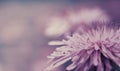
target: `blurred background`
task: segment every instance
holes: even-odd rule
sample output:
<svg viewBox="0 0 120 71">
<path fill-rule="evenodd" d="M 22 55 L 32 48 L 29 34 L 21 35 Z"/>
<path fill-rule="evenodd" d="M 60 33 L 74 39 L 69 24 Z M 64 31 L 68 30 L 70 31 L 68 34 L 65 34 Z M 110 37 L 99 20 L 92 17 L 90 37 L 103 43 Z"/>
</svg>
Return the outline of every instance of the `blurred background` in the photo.
<svg viewBox="0 0 120 71">
<path fill-rule="evenodd" d="M 56 29 L 51 30 L 53 31 L 49 31 L 50 30 L 48 24 L 50 24 L 49 21 L 54 16 L 58 15 L 62 13 L 62 17 L 64 18 L 64 13 L 66 16 L 66 13 L 64 11 L 70 12 L 69 11 L 80 8 L 88 8 L 88 7 L 92 8 L 96 7 L 105 12 L 105 15 L 107 15 L 107 20 L 111 20 L 118 23 L 120 22 L 120 1 L 118 0 L 74 0 L 0 0 L 0 71 L 46 71 L 46 68 L 48 60 L 47 56 L 56 48 L 54 47 L 48 46 L 48 42 L 52 40 L 59 39 L 63 37 L 61 36 L 54 36 L 54 34 L 59 33 L 59 31 L 56 31 L 60 29 L 61 25 Z M 64 67 L 60 67 L 54 70 L 55 71 L 64 71 Z M 48 29 L 48 31 L 47 33 L 51 32 L 50 33 L 50 37 L 49 34 L 47 34 L 46 35 L 46 29 Z M 86 17 L 84 21 L 89 20 Z M 60 30 L 61 33 L 61 31 L 63 32 L 67 30 L 65 29 L 66 30 Z M 53 34 L 53 36 L 51 38 L 52 32 Z M 90 10 L 89 8 L 88 12 L 89 14 L 89 10 Z M 67 28 L 66 25 L 65 28 Z M 54 24 L 53 27 L 54 28 Z"/>
</svg>

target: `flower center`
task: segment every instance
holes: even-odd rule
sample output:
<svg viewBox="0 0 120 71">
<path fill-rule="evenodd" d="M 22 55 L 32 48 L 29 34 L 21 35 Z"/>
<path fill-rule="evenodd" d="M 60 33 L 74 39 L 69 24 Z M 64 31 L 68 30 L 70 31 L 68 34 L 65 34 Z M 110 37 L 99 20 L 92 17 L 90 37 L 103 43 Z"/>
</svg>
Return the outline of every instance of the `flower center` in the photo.
<svg viewBox="0 0 120 71">
<path fill-rule="evenodd" d="M 100 48 L 98 44 L 94 44 L 94 46 L 95 50 L 99 50 Z"/>
</svg>

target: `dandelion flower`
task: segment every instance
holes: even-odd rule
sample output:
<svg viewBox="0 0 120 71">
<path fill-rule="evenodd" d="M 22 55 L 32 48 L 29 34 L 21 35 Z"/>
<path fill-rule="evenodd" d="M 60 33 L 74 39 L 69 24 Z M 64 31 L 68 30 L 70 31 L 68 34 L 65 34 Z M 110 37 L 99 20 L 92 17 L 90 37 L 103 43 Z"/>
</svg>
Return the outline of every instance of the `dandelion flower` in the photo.
<svg viewBox="0 0 120 71">
<path fill-rule="evenodd" d="M 117 64 L 116 65 L 120 66 L 120 29 L 109 28 L 106 26 L 101 26 L 103 27 L 92 28 L 87 31 L 83 31 L 85 32 L 81 34 L 77 33 L 75 33 L 71 36 L 67 36 L 67 39 L 65 39 L 61 41 L 52 41 L 48 44 L 53 45 L 61 45 L 60 47 L 56 48 L 56 50 L 49 56 L 47 57 L 51 59 L 51 64 L 48 68 L 48 70 L 50 70 L 59 66 L 69 61 L 73 62 L 68 66 L 67 66 L 66 70 L 70 71 L 74 69 L 76 71 L 91 71 L 89 70 L 93 67 L 95 67 L 96 71 L 111 71 L 112 67 L 110 60 Z"/>
</svg>

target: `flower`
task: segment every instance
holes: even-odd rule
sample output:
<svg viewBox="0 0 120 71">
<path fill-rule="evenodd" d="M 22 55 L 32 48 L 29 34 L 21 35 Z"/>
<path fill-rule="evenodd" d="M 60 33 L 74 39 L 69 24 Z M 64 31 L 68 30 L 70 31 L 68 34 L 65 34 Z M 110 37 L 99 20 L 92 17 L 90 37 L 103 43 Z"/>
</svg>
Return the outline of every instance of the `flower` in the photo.
<svg viewBox="0 0 120 71">
<path fill-rule="evenodd" d="M 74 29 L 77 29 L 79 27 L 80 28 L 85 25 L 91 25 L 92 22 L 97 22 L 95 21 L 100 22 L 106 22 L 106 23 L 110 22 L 110 18 L 105 11 L 101 9 L 96 7 L 97 8 L 93 8 L 81 7 L 80 9 L 74 10 L 73 9 L 65 11 L 64 15 L 60 15 L 51 17 L 51 18 L 47 23 L 46 27 L 45 32 L 44 34 L 49 37 L 57 37 L 63 35 L 67 33 L 68 35 L 68 32 L 74 31 Z"/>
<path fill-rule="evenodd" d="M 120 30 L 119 28 L 117 29 L 112 28 L 105 25 L 103 26 L 97 26 L 96 28 L 92 28 L 88 30 L 85 30 L 84 33 L 80 34 L 79 33 L 75 33 L 71 36 L 67 36 L 67 37 L 66 41 L 65 39 L 61 41 L 52 41 L 48 44 L 51 45 L 60 45 L 60 47 L 56 48 L 56 50 L 49 56 L 47 57 L 51 59 L 51 64 L 48 68 L 48 70 L 50 70 L 59 66 L 67 62 L 68 61 L 72 61 L 72 63 L 65 69 L 68 70 L 72 70 L 74 69 L 76 71 L 91 71 L 89 70 L 93 67 L 95 67 L 96 71 L 111 71 L 112 67 L 111 62 L 109 61 L 111 61 L 115 62 L 119 67 L 120 65 Z"/>
<path fill-rule="evenodd" d="M 102 21 L 107 22 L 111 21 L 110 20 L 110 18 L 104 10 L 99 8 L 99 7 L 88 8 L 86 7 L 82 7 L 82 8 L 75 11 L 73 10 L 66 12 L 68 13 L 67 17 L 69 21 L 73 24 L 78 24 L 82 23 L 86 24 L 90 24 L 95 21 L 100 22 L 104 22 Z M 98 23 L 101 24 L 103 23 Z"/>
</svg>

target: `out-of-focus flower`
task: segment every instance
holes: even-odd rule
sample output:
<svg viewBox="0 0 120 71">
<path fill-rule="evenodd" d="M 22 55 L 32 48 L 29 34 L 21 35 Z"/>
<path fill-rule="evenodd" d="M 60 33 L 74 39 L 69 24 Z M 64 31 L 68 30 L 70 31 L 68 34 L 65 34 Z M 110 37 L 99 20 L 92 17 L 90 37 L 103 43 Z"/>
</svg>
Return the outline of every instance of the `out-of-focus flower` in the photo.
<svg viewBox="0 0 120 71">
<path fill-rule="evenodd" d="M 84 24 L 89 24 L 95 21 L 100 22 L 104 22 L 102 21 L 107 22 L 109 22 L 110 18 L 108 16 L 105 11 L 99 8 L 83 8 L 80 10 L 75 11 L 77 12 L 69 11 L 68 10 L 68 14 L 69 22 L 70 20 L 73 24 L 86 23 Z"/>
<path fill-rule="evenodd" d="M 55 17 L 51 19 L 49 23 L 48 21 L 47 27 L 48 26 L 45 31 L 45 35 L 48 36 L 52 37 L 56 36 L 56 37 L 61 35 L 65 33 L 63 32 L 67 32 L 68 30 L 69 28 L 70 30 L 70 25 L 67 20 L 63 19 L 64 17 L 63 18 L 59 17 Z"/>
<path fill-rule="evenodd" d="M 109 27 L 105 25 L 104 26 L 100 26 L 95 28 L 92 28 L 87 31 L 83 31 L 85 32 L 83 34 L 75 33 L 71 36 L 67 36 L 67 40 L 59 41 L 53 41 L 48 44 L 53 45 L 62 45 L 58 48 L 56 48 L 56 50 L 49 56 L 47 57 L 51 59 L 51 62 L 52 60 L 50 67 L 49 65 L 48 70 L 50 70 L 59 66 L 67 62 L 68 61 L 72 61 L 72 64 L 71 64 L 65 69 L 70 70 L 76 69 L 74 70 L 76 71 L 90 71 L 91 68 L 94 67 L 96 68 L 96 71 L 111 71 L 112 67 L 111 64 L 110 60 L 111 61 L 115 62 L 119 67 L 120 65 L 120 29 L 116 29 Z"/>
<path fill-rule="evenodd" d="M 84 25 L 85 24 L 89 25 L 90 23 L 98 21 L 96 22 L 108 22 L 110 21 L 110 17 L 102 10 L 99 8 L 80 8 L 82 9 L 72 10 L 65 11 L 67 12 L 65 13 L 64 14 L 60 16 L 56 16 L 51 19 L 49 19 L 51 20 L 46 23 L 48 23 L 45 31 L 45 35 L 51 37 L 57 37 L 63 35 L 64 33 L 72 31 L 74 29 L 78 29 L 75 27 L 80 27 Z"/>
</svg>

